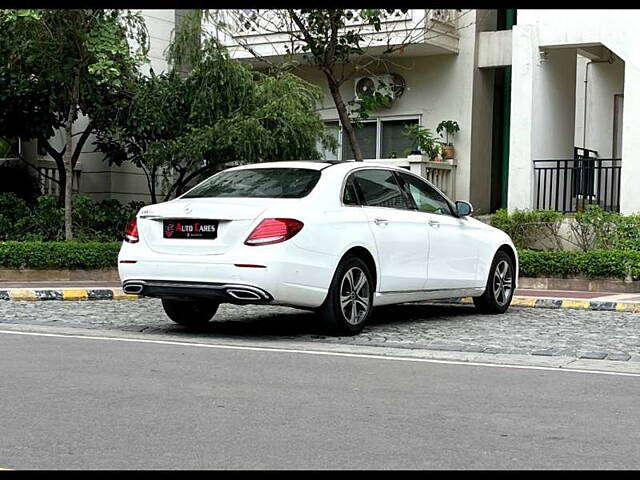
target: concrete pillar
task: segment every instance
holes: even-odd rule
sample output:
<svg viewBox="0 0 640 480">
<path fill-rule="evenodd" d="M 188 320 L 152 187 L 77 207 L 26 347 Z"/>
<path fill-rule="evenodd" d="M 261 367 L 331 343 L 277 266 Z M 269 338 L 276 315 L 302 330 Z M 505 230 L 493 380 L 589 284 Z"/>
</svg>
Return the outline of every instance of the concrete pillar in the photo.
<svg viewBox="0 0 640 480">
<path fill-rule="evenodd" d="M 545 53 L 540 53 L 534 27 L 515 26 L 514 31 L 514 39 L 512 79 L 511 126 L 508 206 L 510 211 L 516 208 L 535 208 L 535 198 L 533 168 L 533 160 L 544 159 L 573 159 L 575 128 L 576 64 L 576 48 L 547 49 Z"/>
<path fill-rule="evenodd" d="M 633 63 L 627 61 L 624 78 L 624 102 L 623 117 L 621 178 L 620 209 L 622 214 L 640 213 L 640 160 L 637 155 L 640 150 L 640 137 L 637 133 L 637 127 L 640 123 L 640 69 Z"/>
<path fill-rule="evenodd" d="M 534 46 L 536 35 L 535 27 L 528 25 L 514 25 L 513 30 L 511 112 L 510 136 L 509 143 L 509 178 L 507 207 L 510 212 L 517 208 L 522 209 L 531 208 L 532 200 L 532 158 L 533 90 L 535 62 L 535 53 L 538 49 Z"/>
</svg>

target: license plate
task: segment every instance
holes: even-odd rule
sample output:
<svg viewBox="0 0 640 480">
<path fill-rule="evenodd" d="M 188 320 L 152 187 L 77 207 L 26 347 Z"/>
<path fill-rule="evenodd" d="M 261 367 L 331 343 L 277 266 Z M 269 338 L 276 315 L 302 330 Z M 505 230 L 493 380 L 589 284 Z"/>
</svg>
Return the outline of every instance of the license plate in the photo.
<svg viewBox="0 0 640 480">
<path fill-rule="evenodd" d="M 217 238 L 218 222 L 217 220 L 178 219 L 174 220 L 163 220 L 163 238 L 174 238 L 183 239 L 187 238 L 204 239 L 213 239 Z"/>
</svg>

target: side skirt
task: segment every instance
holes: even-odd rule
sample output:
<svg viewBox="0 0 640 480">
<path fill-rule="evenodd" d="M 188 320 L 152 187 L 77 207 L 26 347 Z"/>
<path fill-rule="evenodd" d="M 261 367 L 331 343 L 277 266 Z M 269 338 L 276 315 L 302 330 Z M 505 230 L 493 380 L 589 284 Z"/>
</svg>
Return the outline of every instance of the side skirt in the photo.
<svg viewBox="0 0 640 480">
<path fill-rule="evenodd" d="M 485 287 L 476 287 L 478 288 L 454 289 L 422 290 L 416 291 L 374 293 L 373 306 L 389 305 L 401 303 L 460 297 L 471 297 L 483 295 Z"/>
</svg>

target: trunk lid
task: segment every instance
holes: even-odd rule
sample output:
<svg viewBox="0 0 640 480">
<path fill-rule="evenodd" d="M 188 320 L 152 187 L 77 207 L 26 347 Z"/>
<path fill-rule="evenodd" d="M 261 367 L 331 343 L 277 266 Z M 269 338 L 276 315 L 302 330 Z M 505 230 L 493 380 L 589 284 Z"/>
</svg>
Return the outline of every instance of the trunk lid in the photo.
<svg viewBox="0 0 640 480">
<path fill-rule="evenodd" d="M 155 252 L 176 255 L 210 255 L 223 254 L 234 246 L 243 242 L 250 233 L 250 228 L 256 218 L 264 212 L 269 206 L 282 202 L 282 199 L 251 198 L 195 198 L 191 199 L 179 199 L 159 204 L 152 205 L 142 208 L 138 216 L 138 227 L 141 239 Z M 216 239 L 192 238 L 164 238 L 164 220 L 217 220 L 217 235 Z"/>
</svg>

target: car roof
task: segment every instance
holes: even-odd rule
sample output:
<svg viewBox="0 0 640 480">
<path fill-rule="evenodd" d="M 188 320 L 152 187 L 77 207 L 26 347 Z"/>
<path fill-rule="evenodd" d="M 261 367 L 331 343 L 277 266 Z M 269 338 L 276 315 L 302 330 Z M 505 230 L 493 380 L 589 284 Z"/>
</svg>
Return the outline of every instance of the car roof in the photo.
<svg viewBox="0 0 640 480">
<path fill-rule="evenodd" d="M 382 163 L 369 161 L 365 162 L 345 161 L 304 161 L 285 161 L 265 162 L 255 163 L 233 167 L 227 170 L 235 170 L 261 168 L 301 168 L 317 170 L 321 170 L 328 167 L 336 167 L 345 170 L 350 170 L 355 168 L 364 166 L 388 168 L 401 170 L 401 168 L 396 166 Z"/>
</svg>

